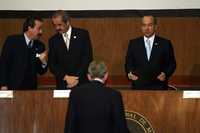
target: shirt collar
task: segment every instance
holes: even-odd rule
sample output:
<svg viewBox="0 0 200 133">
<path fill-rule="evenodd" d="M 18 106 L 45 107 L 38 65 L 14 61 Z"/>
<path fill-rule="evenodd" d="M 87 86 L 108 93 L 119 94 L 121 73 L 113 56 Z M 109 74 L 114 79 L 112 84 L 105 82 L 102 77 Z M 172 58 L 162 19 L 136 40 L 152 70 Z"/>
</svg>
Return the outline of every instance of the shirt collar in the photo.
<svg viewBox="0 0 200 133">
<path fill-rule="evenodd" d="M 70 24 L 69 27 L 69 29 L 67 30 L 68 31 L 62 34 L 65 38 L 64 34 L 67 34 L 68 39 L 72 38 L 71 37 L 72 28 Z"/>
<path fill-rule="evenodd" d="M 98 81 L 104 84 L 104 81 L 102 79 L 98 78 L 94 78 L 93 81 Z"/>
<path fill-rule="evenodd" d="M 145 43 L 147 39 L 149 39 L 151 43 L 152 41 L 153 43 L 155 36 L 155 34 L 152 35 L 152 36 L 148 38 L 145 36 L 144 35 L 144 39 Z"/>
<path fill-rule="evenodd" d="M 30 40 L 26 34 L 25 32 L 24 35 L 27 46 L 31 40 Z"/>
</svg>

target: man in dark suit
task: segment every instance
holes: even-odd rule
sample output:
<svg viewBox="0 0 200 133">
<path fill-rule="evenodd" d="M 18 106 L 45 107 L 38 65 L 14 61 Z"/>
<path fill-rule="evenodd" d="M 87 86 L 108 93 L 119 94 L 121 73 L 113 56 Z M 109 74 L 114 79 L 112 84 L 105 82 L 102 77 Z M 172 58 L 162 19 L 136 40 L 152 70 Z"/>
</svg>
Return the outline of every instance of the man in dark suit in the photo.
<svg viewBox="0 0 200 133">
<path fill-rule="evenodd" d="M 90 83 L 85 84 L 73 89 L 70 94 L 68 110 L 66 118 L 65 129 L 64 133 L 129 133 L 126 122 L 125 117 L 124 109 L 121 95 L 119 92 L 105 86 L 105 82 L 108 76 L 107 68 L 103 62 L 94 61 L 89 65 L 88 72 L 88 78 L 90 81 Z"/>
<path fill-rule="evenodd" d="M 25 21 L 23 25 L 23 31 L 24 33 L 20 35 L 16 35 L 8 36 L 4 44 L 1 55 L 1 67 L 0 71 L 1 75 L 1 88 L 2 90 L 13 89 L 36 89 L 37 87 L 37 73 L 42 74 L 46 72 L 47 70 L 47 53 L 45 52 L 45 48 L 44 44 L 40 41 L 38 39 L 42 33 L 42 26 L 43 22 L 41 18 L 35 17 L 30 17 L 25 20 Z"/>
<path fill-rule="evenodd" d="M 92 48 L 90 39 L 88 31 L 82 29 L 71 27 L 69 17 L 67 13 L 61 10 L 59 10 L 54 13 L 52 17 L 52 22 L 54 27 L 57 32 L 55 35 L 50 38 L 49 43 L 49 64 L 50 70 L 54 75 L 56 78 L 57 89 L 68 89 L 76 86 L 79 84 L 87 82 L 87 76 L 86 78 L 87 69 L 89 64 L 92 60 L 93 57 L 92 52 Z"/>
<path fill-rule="evenodd" d="M 144 36 L 131 40 L 130 40 L 126 57 L 125 69 L 129 79 L 132 80 L 132 87 L 136 89 L 167 89 L 168 84 L 168 80 L 175 70 L 176 66 L 176 62 L 175 60 L 173 48 L 171 43 L 172 42 L 156 35 L 155 36 L 155 32 L 157 28 L 157 21 L 155 17 L 151 16 L 144 16 L 142 19 L 142 31 L 144 35 Z"/>
</svg>

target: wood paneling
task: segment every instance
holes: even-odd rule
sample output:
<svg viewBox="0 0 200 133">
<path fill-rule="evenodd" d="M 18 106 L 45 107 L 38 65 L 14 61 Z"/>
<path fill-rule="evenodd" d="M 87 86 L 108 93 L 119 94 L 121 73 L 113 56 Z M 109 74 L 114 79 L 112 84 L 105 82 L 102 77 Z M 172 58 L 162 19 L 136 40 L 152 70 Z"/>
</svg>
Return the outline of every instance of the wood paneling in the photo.
<svg viewBox="0 0 200 133">
<path fill-rule="evenodd" d="M 198 99 L 183 99 L 182 96 L 182 92 L 166 91 L 132 91 L 134 92 L 128 91 L 123 91 L 124 101 L 126 109 L 134 111 L 139 113 L 146 117 L 149 120 L 153 127 L 156 133 L 199 133 L 200 129 L 198 125 L 198 121 L 200 121 L 199 113 L 198 113 L 200 109 L 200 100 Z"/>
<path fill-rule="evenodd" d="M 108 65 L 109 70 L 111 75 L 125 75 L 124 66 L 124 61 L 126 52 L 128 45 L 129 40 L 133 38 L 137 37 L 141 35 L 140 28 L 140 17 L 120 17 L 118 18 L 72 18 L 72 25 L 76 27 L 80 27 L 89 30 L 92 42 L 94 53 L 95 59 L 101 59 L 105 61 Z M 175 75 L 187 75 L 200 76 L 200 58 L 199 54 L 200 46 L 200 41 L 199 37 L 200 33 L 200 21 L 199 17 L 159 17 L 159 27 L 158 34 L 171 40 L 173 44 L 177 62 L 177 67 Z M 19 33 L 21 30 L 24 19 L 0 19 L 0 49 L 7 35 Z M 51 24 L 50 19 L 45 19 L 42 39 L 47 45 L 49 37 L 54 34 L 54 30 Z M 50 73 L 46 74 L 49 75 Z"/>
<path fill-rule="evenodd" d="M 15 91 L 13 99 L 0 99 L 0 132 L 3 133 L 63 133 L 66 111 L 67 109 L 68 99 L 61 98 L 57 99 L 53 98 L 53 91 Z M 131 111 L 137 112 L 146 117 L 150 122 L 156 133 L 199 133 L 200 131 L 199 123 L 200 119 L 200 99 L 182 99 L 182 91 L 176 92 L 178 91 L 121 91 L 126 110 Z"/>
<path fill-rule="evenodd" d="M 175 86 L 181 90 L 184 89 L 200 89 L 200 76 L 174 76 L 170 79 L 169 84 Z M 109 76 L 107 81 L 106 84 L 111 87 L 117 88 L 126 87 L 128 89 L 132 88 L 131 87 L 131 82 L 126 76 L 122 75 L 116 75 L 114 76 Z M 42 76 L 38 78 L 39 86 L 39 88 L 48 88 L 50 87 L 55 88 L 56 86 L 56 82 L 53 76 L 46 76 L 44 77 Z"/>
</svg>

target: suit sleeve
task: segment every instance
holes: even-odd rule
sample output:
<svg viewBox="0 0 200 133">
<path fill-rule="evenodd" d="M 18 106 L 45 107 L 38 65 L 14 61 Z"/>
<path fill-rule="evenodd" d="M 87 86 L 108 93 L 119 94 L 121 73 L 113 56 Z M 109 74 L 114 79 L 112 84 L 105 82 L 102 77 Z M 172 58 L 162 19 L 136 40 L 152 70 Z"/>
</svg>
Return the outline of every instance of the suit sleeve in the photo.
<svg viewBox="0 0 200 133">
<path fill-rule="evenodd" d="M 8 37 L 5 42 L 2 50 L 0 61 L 0 65 L 1 65 L 0 69 L 0 73 L 1 83 L 0 83 L 2 86 L 6 86 L 7 84 L 8 78 L 7 80 L 8 76 L 8 70 L 11 59 L 10 61 L 10 57 L 12 53 L 10 45 L 11 43 L 11 38 Z"/>
<path fill-rule="evenodd" d="M 166 75 L 168 79 L 174 72 L 176 68 L 176 62 L 174 54 L 174 51 L 170 40 L 168 43 L 168 47 L 165 52 L 165 63 L 164 67 L 165 66 L 164 72 Z"/>
<path fill-rule="evenodd" d="M 75 133 L 75 128 L 76 130 L 75 125 L 77 124 L 76 121 L 76 113 L 75 106 L 75 102 L 73 98 L 72 93 L 70 95 L 69 101 L 68 108 L 66 116 L 65 123 L 64 133 Z"/>
<path fill-rule="evenodd" d="M 84 45 L 83 50 L 83 54 L 81 62 L 81 65 L 79 70 L 77 74 L 78 76 L 83 77 L 86 75 L 89 64 L 93 59 L 93 52 L 91 42 L 88 31 L 85 31 L 84 38 L 84 43 L 83 41 Z"/>
<path fill-rule="evenodd" d="M 47 63 L 45 67 L 41 66 L 43 65 L 39 58 L 37 58 L 36 64 L 37 62 L 36 66 L 37 64 L 37 73 L 39 73 L 41 75 L 47 72 L 48 67 Z M 45 45 L 43 43 L 39 43 L 38 47 L 39 51 L 39 53 L 41 53 L 45 51 Z"/>
<path fill-rule="evenodd" d="M 113 118 L 112 116 L 114 124 L 113 127 L 114 125 L 114 133 L 129 133 L 129 132 L 126 121 L 125 116 L 124 108 L 122 98 L 120 93 L 118 92 L 117 91 L 113 99 Z"/>
<path fill-rule="evenodd" d="M 135 68 L 134 59 L 133 53 L 132 53 L 134 49 L 133 46 L 133 41 L 130 41 L 129 43 L 127 52 L 125 62 L 125 70 L 128 75 L 129 72 L 133 72 Z"/>
<path fill-rule="evenodd" d="M 48 62 L 50 71 L 57 77 L 59 77 L 59 79 L 63 79 L 64 75 L 65 77 L 65 72 L 61 69 L 57 62 L 56 54 L 53 41 L 51 40 L 49 40 L 49 47 Z"/>
</svg>

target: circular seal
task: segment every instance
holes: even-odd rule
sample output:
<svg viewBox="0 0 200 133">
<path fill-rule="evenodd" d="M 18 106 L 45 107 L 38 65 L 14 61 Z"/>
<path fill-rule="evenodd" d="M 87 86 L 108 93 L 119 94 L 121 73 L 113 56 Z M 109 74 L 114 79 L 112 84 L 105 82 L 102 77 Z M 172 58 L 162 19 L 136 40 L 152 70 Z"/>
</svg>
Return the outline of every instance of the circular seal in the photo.
<svg viewBox="0 0 200 133">
<path fill-rule="evenodd" d="M 136 112 L 128 111 L 126 111 L 125 114 L 128 126 L 129 129 L 131 133 L 155 133 L 155 132 L 149 121 L 142 115 Z"/>
</svg>

